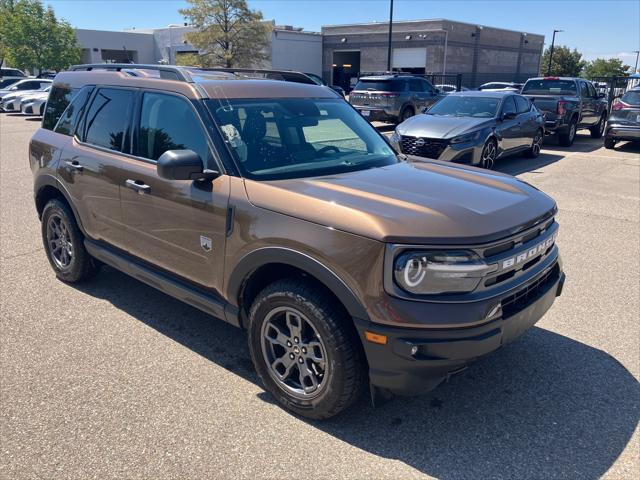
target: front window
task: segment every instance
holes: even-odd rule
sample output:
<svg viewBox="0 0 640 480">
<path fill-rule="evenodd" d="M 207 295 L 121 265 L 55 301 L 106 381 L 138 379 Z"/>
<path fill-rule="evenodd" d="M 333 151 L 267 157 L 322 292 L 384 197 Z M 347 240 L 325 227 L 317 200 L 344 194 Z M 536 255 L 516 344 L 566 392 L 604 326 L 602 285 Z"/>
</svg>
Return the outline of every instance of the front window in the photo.
<svg viewBox="0 0 640 480">
<path fill-rule="evenodd" d="M 500 99 L 493 97 L 478 97 L 468 96 L 450 95 L 445 97 L 432 106 L 427 112 L 429 115 L 484 118 L 492 118 L 496 116 L 500 103 Z"/>
<path fill-rule="evenodd" d="M 258 180 L 269 180 L 327 175 L 389 165 L 398 162 L 392 149 L 366 120 L 341 99 L 274 99 L 228 100 L 207 100 L 207 104 L 238 163 L 244 176 Z"/>
<path fill-rule="evenodd" d="M 548 79 L 541 79 L 539 80 L 531 80 L 527 81 L 522 90 L 521 94 L 538 95 L 577 95 L 576 83 L 572 80 Z"/>
</svg>

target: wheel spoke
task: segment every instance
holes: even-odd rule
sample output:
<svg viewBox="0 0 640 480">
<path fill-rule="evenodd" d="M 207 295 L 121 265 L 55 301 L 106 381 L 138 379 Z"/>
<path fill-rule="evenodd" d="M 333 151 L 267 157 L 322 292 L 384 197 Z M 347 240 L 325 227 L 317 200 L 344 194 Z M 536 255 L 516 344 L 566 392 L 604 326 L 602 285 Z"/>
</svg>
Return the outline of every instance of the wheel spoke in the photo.
<svg viewBox="0 0 640 480">
<path fill-rule="evenodd" d="M 286 322 L 290 332 L 291 337 L 295 337 L 300 338 L 301 336 L 301 318 L 297 315 L 290 311 L 286 311 Z"/>
<path fill-rule="evenodd" d="M 279 327 L 270 321 L 267 325 L 266 335 L 266 339 L 272 344 L 281 346 L 284 348 L 288 347 L 287 343 L 288 337 L 280 331 Z"/>
<path fill-rule="evenodd" d="M 281 380 L 283 381 L 287 380 L 290 376 L 292 371 L 296 364 L 295 359 L 291 359 L 288 354 L 275 360 L 271 365 L 272 369 Z M 279 368 L 279 366 L 282 366 L 282 369 Z M 284 369 L 282 372 L 280 371 Z"/>
<path fill-rule="evenodd" d="M 306 358 L 317 364 L 320 368 L 324 369 L 325 362 L 321 344 L 317 341 L 313 341 L 306 344 L 307 352 L 305 355 Z"/>
<path fill-rule="evenodd" d="M 310 393 L 314 391 L 318 388 L 319 384 L 315 374 L 309 369 L 305 362 L 304 364 L 299 364 L 299 377 L 300 385 L 305 392 L 306 393 Z M 309 378 L 311 385 L 307 385 L 307 382 L 304 381 Z"/>
</svg>

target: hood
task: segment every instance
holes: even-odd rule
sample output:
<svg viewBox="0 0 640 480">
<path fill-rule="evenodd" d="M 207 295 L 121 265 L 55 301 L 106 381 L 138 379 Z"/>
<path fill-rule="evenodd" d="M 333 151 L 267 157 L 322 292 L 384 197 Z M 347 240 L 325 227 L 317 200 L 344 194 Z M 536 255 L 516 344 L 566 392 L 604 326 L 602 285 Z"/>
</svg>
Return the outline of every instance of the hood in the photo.
<svg viewBox="0 0 640 480">
<path fill-rule="evenodd" d="M 398 126 L 397 130 L 400 135 L 404 135 L 431 138 L 451 138 L 493 124 L 494 119 L 465 117 L 442 116 L 422 114 L 410 118 Z"/>
<path fill-rule="evenodd" d="M 423 162 L 419 161 L 331 176 L 262 182 L 245 180 L 246 191 L 250 201 L 256 206 L 347 232 L 386 242 L 430 244 L 465 244 L 482 243 L 503 238 L 519 231 L 521 227 L 554 210 L 555 202 L 546 195 L 528 184 L 508 175 L 436 161 Z"/>
</svg>

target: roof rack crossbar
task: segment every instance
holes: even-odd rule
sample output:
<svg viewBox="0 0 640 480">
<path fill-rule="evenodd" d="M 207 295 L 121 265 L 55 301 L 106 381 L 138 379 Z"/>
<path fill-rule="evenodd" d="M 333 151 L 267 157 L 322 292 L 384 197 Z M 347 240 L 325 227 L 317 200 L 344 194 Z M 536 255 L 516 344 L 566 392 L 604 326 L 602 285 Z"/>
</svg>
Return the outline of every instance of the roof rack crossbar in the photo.
<svg viewBox="0 0 640 480">
<path fill-rule="evenodd" d="M 124 70 L 147 70 L 158 71 L 160 74 L 160 78 L 170 80 L 175 80 L 193 83 L 191 76 L 183 68 L 176 66 L 138 64 L 104 63 L 100 63 L 96 64 L 87 64 L 70 66 L 69 71 L 80 71 L 105 70 L 121 71 Z"/>
</svg>

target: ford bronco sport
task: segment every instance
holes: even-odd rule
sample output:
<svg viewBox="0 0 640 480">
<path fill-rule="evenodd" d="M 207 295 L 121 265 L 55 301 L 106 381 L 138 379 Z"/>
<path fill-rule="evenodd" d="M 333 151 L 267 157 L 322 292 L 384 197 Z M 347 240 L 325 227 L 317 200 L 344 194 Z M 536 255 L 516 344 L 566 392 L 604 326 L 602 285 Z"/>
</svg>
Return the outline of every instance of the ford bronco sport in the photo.
<svg viewBox="0 0 640 480">
<path fill-rule="evenodd" d="M 67 283 L 86 281 L 106 264 L 247 331 L 251 358 L 267 390 L 285 407 L 310 418 L 327 418 L 349 407 L 369 385 L 373 399 L 387 399 L 389 392 L 411 394 L 429 391 L 471 362 L 517 338 L 543 316 L 563 289 L 564 276 L 555 242 L 558 230 L 555 202 L 537 189 L 511 176 L 438 161 L 418 161 L 396 155 L 383 136 L 334 91 L 306 82 L 252 79 L 240 73 L 161 66 L 83 66 L 57 75 L 41 127 L 30 141 L 29 156 L 45 251 L 56 275 Z"/>
</svg>

